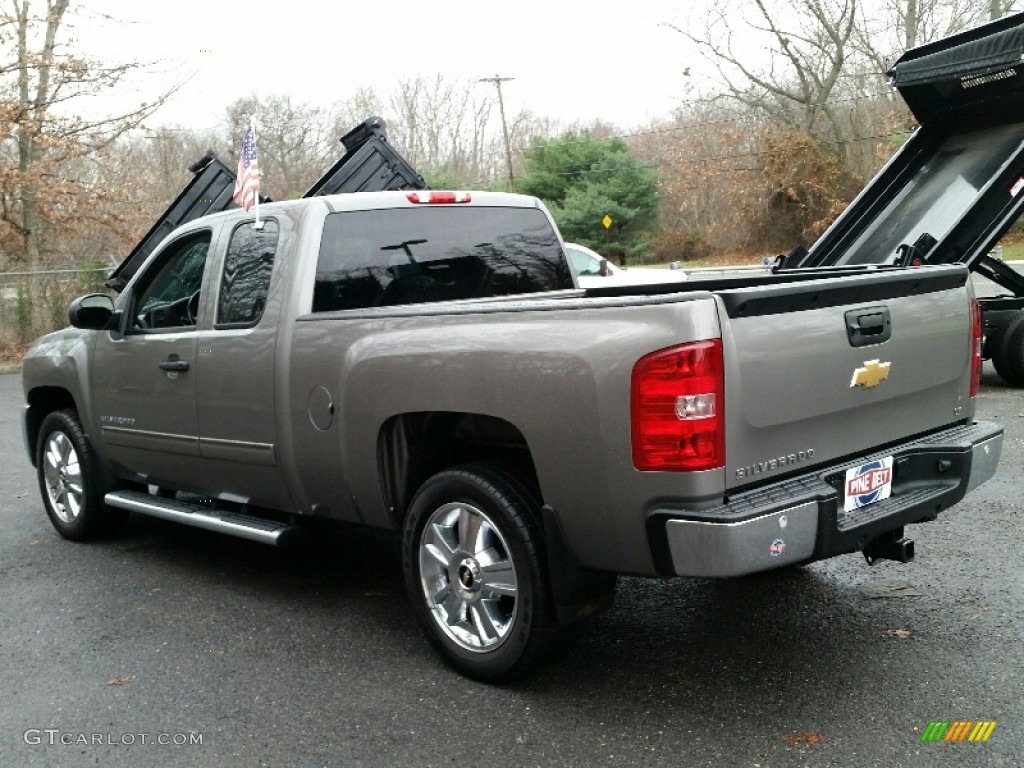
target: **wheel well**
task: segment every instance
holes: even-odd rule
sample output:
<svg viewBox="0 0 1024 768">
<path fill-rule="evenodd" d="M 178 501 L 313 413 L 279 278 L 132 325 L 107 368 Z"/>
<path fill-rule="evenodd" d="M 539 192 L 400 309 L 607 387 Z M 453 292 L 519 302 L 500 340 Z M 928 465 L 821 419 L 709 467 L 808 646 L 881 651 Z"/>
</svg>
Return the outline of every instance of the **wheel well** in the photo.
<svg viewBox="0 0 1024 768">
<path fill-rule="evenodd" d="M 49 413 L 66 408 L 77 409 L 74 399 L 68 390 L 57 387 L 38 387 L 31 390 L 27 396 L 27 401 L 30 408 L 28 414 L 26 426 L 31 460 L 35 467 L 35 451 L 31 449 L 36 445 L 40 428 L 43 421 Z"/>
<path fill-rule="evenodd" d="M 523 435 L 514 425 L 502 419 L 473 413 L 449 412 L 414 412 L 391 417 L 381 428 L 378 441 L 378 457 L 383 491 L 394 525 L 400 525 L 413 496 L 421 485 L 431 476 L 447 468 L 470 462 L 483 462 L 498 465 L 511 471 L 541 497 L 537 475 L 529 448 Z"/>
</svg>

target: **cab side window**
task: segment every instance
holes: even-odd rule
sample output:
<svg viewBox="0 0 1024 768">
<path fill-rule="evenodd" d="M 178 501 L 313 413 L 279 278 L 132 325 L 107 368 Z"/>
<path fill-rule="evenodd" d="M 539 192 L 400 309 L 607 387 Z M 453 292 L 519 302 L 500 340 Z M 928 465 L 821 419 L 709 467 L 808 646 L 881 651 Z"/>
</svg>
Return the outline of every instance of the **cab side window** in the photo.
<svg viewBox="0 0 1024 768">
<path fill-rule="evenodd" d="M 211 240 L 211 233 L 207 231 L 188 236 L 169 246 L 148 275 L 143 277 L 135 307 L 132 323 L 133 330 L 144 331 L 189 328 L 195 326 L 200 300 L 204 268 Z"/>
<path fill-rule="evenodd" d="M 256 229 L 251 221 L 239 224 L 232 233 L 227 250 L 221 282 L 216 327 L 248 327 L 256 325 L 262 316 L 267 299 L 279 235 L 279 227 L 276 220 L 268 219 L 263 222 L 262 228 Z"/>
</svg>

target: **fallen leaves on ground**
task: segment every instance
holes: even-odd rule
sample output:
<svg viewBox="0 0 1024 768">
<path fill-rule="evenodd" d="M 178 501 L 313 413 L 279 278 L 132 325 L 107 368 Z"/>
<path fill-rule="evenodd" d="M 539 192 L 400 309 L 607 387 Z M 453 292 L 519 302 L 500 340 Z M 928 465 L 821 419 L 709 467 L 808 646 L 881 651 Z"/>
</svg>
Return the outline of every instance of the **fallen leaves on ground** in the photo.
<svg viewBox="0 0 1024 768">
<path fill-rule="evenodd" d="M 812 746 L 823 742 L 825 738 L 823 734 L 810 732 L 804 732 L 802 733 L 793 733 L 782 736 L 781 740 L 790 744 L 806 744 Z"/>
<path fill-rule="evenodd" d="M 865 584 L 860 587 L 860 591 L 867 597 L 876 599 L 885 598 L 900 598 L 922 596 L 921 592 L 917 590 L 910 583 L 897 581 L 889 582 L 880 581 Z"/>
</svg>

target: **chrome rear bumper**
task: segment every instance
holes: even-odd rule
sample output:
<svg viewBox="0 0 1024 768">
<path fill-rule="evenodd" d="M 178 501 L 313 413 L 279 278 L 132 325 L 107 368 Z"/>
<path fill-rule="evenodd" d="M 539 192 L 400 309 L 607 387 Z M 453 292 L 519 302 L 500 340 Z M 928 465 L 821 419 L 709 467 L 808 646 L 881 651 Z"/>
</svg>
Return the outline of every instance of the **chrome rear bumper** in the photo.
<svg viewBox="0 0 1024 768">
<path fill-rule="evenodd" d="M 1003 426 L 981 422 L 961 426 L 890 448 L 880 455 L 894 456 L 896 471 L 891 498 L 849 513 L 842 510 L 842 480 L 848 467 L 858 466 L 878 456 L 867 456 L 740 494 L 719 508 L 691 512 L 661 509 L 652 513 L 665 519 L 664 530 L 673 573 L 680 576 L 732 577 L 859 550 L 875 537 L 909 524 L 932 519 L 994 475 L 1002 449 Z"/>
</svg>

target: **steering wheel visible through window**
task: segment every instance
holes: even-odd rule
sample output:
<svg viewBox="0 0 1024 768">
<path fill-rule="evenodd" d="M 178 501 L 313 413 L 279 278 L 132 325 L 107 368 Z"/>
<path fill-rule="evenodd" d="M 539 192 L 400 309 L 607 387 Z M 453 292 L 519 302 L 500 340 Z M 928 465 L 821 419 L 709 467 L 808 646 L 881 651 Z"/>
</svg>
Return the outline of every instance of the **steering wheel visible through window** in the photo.
<svg viewBox="0 0 1024 768">
<path fill-rule="evenodd" d="M 166 248 L 167 259 L 159 259 L 153 265 L 154 273 L 148 284 L 144 284 L 135 303 L 136 310 L 133 326 L 139 330 L 152 330 L 182 327 L 195 327 L 198 318 L 204 269 L 210 242 L 210 232 L 204 232 L 186 238 Z"/>
</svg>

